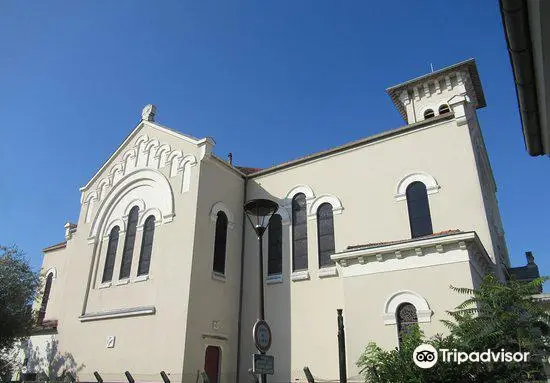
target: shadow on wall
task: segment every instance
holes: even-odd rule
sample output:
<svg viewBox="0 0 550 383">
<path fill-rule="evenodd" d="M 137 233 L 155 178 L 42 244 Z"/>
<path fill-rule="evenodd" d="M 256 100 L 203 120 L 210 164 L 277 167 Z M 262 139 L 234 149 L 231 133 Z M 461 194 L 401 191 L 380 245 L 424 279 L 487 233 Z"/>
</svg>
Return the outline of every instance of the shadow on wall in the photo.
<svg viewBox="0 0 550 383">
<path fill-rule="evenodd" d="M 78 364 L 72 354 L 68 353 L 59 353 L 59 341 L 55 340 L 48 341 L 43 349 L 38 346 L 33 345 L 32 341 L 28 340 L 25 350 L 25 360 L 24 364 L 29 372 L 35 372 L 37 381 L 72 381 L 72 377 L 76 377 L 77 373 L 82 370 L 85 366 L 84 364 Z"/>
</svg>

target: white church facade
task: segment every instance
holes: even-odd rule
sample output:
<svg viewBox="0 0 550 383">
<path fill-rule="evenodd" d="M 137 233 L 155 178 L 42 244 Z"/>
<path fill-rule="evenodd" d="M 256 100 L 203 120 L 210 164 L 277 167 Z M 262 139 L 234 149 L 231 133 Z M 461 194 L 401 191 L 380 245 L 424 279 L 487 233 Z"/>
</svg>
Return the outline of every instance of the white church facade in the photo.
<svg viewBox="0 0 550 383">
<path fill-rule="evenodd" d="M 347 371 L 350 378 L 359 375 L 355 363 L 370 340 L 388 349 L 398 346 L 400 329 L 415 321 L 428 336 L 446 331 L 440 320 L 465 298 L 451 291 L 448 286 L 477 287 L 485 273 L 493 272 L 505 279 L 510 266 L 496 195 L 496 188 L 475 110 L 486 106 L 475 60 L 468 60 L 404 83 L 386 90 L 406 122 L 404 126 L 267 169 L 241 168 L 214 155 L 215 142 L 210 138 L 194 138 L 157 124 L 153 105 L 144 108 L 142 121 L 82 189 L 78 223 L 66 225 L 66 241 L 44 249 L 42 272 L 47 278 L 39 319 L 41 331 L 30 338 L 38 359 L 51 341 L 80 381 L 93 381 L 96 370 L 106 382 L 126 380 L 124 372 L 128 370 L 137 381 L 161 381 L 159 371 L 165 371 L 172 382 L 196 382 L 201 371 L 206 371 L 212 383 L 251 382 L 249 371 L 255 349 L 251 331 L 258 314 L 259 275 L 257 239 L 242 210 L 245 202 L 259 197 L 273 200 L 280 206 L 264 238 L 264 267 L 266 319 L 274 336 L 269 354 L 275 357 L 275 372 L 269 382 L 304 381 L 303 366 L 308 366 L 316 378 L 338 379 L 336 309 L 343 309 L 346 338 Z M 43 360 L 28 368 L 37 372 L 45 367 Z"/>
</svg>

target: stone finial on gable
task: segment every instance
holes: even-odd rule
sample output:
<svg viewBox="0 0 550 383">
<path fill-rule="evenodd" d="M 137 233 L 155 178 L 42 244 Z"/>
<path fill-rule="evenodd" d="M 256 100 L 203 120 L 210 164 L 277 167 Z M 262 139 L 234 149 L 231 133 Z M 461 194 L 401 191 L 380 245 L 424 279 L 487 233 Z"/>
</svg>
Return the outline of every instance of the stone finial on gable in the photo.
<svg viewBox="0 0 550 383">
<path fill-rule="evenodd" d="M 64 225 L 65 229 L 65 239 L 68 240 L 72 239 L 73 235 L 76 231 L 77 227 L 77 224 L 76 224 L 68 222 Z"/>
<path fill-rule="evenodd" d="M 152 104 L 148 104 L 143 108 L 142 113 L 142 120 L 154 122 L 155 115 L 157 110 L 156 106 Z"/>
</svg>

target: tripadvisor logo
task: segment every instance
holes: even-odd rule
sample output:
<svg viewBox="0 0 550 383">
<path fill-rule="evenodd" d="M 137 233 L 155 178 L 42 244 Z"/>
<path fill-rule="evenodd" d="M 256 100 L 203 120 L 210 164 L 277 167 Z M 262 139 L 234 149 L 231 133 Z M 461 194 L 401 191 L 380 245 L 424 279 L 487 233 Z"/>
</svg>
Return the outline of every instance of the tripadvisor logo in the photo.
<svg viewBox="0 0 550 383">
<path fill-rule="evenodd" d="M 440 349 L 439 352 L 431 345 L 427 344 L 421 344 L 413 351 L 413 362 L 419 367 L 425 369 L 433 367 L 438 361 L 455 363 L 459 364 L 467 362 L 527 362 L 529 354 L 529 352 L 508 352 L 503 349 L 496 351 L 488 350 L 481 352 L 463 352 L 456 349 Z M 440 353 L 440 359 L 438 355 Z"/>
<path fill-rule="evenodd" d="M 413 360 L 416 365 L 421 368 L 426 369 L 433 367 L 437 363 L 438 359 L 438 354 L 436 349 L 432 345 L 426 344 L 421 344 L 414 350 L 413 355 Z"/>
</svg>

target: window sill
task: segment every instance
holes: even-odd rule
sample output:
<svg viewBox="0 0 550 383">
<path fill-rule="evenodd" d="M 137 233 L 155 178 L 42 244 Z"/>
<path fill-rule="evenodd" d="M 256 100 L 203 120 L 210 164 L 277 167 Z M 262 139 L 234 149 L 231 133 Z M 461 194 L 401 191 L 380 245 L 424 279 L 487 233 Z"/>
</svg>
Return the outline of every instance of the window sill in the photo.
<svg viewBox="0 0 550 383">
<path fill-rule="evenodd" d="M 212 272 L 212 279 L 217 280 L 222 282 L 226 282 L 226 276 L 223 274 L 216 272 Z"/>
<path fill-rule="evenodd" d="M 291 279 L 292 281 L 296 281 L 309 280 L 310 278 L 309 271 L 307 270 L 303 270 L 299 271 L 294 271 L 291 275 Z"/>
<path fill-rule="evenodd" d="M 124 278 L 126 279 L 121 279 L 115 282 L 117 283 L 114 284 L 119 285 L 124 285 L 129 283 L 130 281 L 130 279 L 128 278 Z"/>
<path fill-rule="evenodd" d="M 321 278 L 326 278 L 331 277 L 338 276 L 338 272 L 336 266 L 331 266 L 329 267 L 324 267 L 319 269 L 318 273 L 318 277 Z"/>
<path fill-rule="evenodd" d="M 108 281 L 110 282 L 105 282 L 100 284 L 98 287 L 98 289 L 103 289 L 108 288 L 112 286 L 112 282 Z"/>
<path fill-rule="evenodd" d="M 143 275 L 141 275 L 134 278 L 133 281 L 134 283 L 139 282 L 143 282 L 149 280 L 149 275 L 147 274 Z"/>
<path fill-rule="evenodd" d="M 273 275 L 268 275 L 266 281 L 267 284 L 273 284 L 282 283 L 283 281 L 282 274 L 271 274 Z"/>
<path fill-rule="evenodd" d="M 130 308 L 122 309 L 118 309 L 106 311 L 90 313 L 85 314 L 80 316 L 79 319 L 82 322 L 125 317 L 136 316 L 150 315 L 154 315 L 156 312 L 155 306 L 143 306 L 139 307 Z"/>
</svg>

